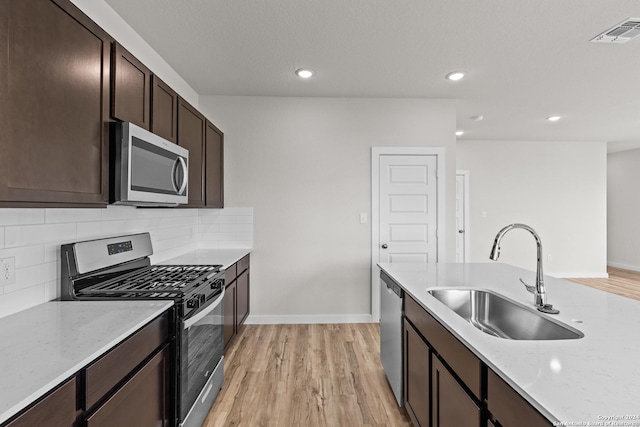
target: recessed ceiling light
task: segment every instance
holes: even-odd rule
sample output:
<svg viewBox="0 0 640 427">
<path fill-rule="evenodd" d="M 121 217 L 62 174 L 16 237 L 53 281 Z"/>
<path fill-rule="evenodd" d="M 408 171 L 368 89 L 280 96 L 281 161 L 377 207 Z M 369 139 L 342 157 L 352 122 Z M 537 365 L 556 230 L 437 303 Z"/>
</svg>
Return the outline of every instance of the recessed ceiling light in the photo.
<svg viewBox="0 0 640 427">
<path fill-rule="evenodd" d="M 455 71 L 446 75 L 446 77 L 448 80 L 455 81 L 461 80 L 465 75 L 466 73 L 462 71 Z"/>
<path fill-rule="evenodd" d="M 314 71 L 310 69 L 306 68 L 300 68 L 295 71 L 295 74 L 299 77 L 305 79 L 307 79 L 313 76 L 314 75 Z"/>
<path fill-rule="evenodd" d="M 561 117 L 556 115 L 552 116 L 550 116 L 546 118 L 548 121 L 555 122 L 559 120 L 560 120 Z"/>
<path fill-rule="evenodd" d="M 456 136 L 460 136 L 464 135 L 465 132 L 462 130 L 457 130 L 455 133 Z"/>
<path fill-rule="evenodd" d="M 482 115 L 474 115 L 476 116 L 471 116 L 470 119 L 476 121 L 480 121 L 484 120 L 484 116 Z"/>
</svg>

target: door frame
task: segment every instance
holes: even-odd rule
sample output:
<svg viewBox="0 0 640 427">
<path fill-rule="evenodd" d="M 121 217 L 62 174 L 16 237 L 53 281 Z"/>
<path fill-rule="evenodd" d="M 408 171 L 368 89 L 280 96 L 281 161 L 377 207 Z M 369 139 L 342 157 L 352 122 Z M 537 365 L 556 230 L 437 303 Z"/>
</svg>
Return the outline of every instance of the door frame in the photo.
<svg viewBox="0 0 640 427">
<path fill-rule="evenodd" d="M 456 176 L 460 175 L 464 177 L 464 185 L 465 189 L 464 198 L 464 222 L 463 226 L 465 231 L 464 234 L 464 239 L 465 251 L 464 258 L 463 262 L 467 263 L 470 262 L 470 207 L 469 202 L 470 198 L 469 193 L 469 170 L 456 170 Z M 456 234 L 458 231 L 456 229 Z"/>
<path fill-rule="evenodd" d="M 377 323 L 380 318 L 380 281 L 377 257 L 380 245 L 379 226 L 379 195 L 380 187 L 379 183 L 380 175 L 380 155 L 400 155 L 404 156 L 421 155 L 435 155 L 437 159 L 437 218 L 436 225 L 437 247 L 436 262 L 440 259 L 445 257 L 446 226 L 445 215 L 446 200 L 445 185 L 445 163 L 446 147 L 371 147 L 371 174 L 372 178 L 371 185 L 372 190 L 371 219 L 371 308 L 372 322 Z"/>
</svg>

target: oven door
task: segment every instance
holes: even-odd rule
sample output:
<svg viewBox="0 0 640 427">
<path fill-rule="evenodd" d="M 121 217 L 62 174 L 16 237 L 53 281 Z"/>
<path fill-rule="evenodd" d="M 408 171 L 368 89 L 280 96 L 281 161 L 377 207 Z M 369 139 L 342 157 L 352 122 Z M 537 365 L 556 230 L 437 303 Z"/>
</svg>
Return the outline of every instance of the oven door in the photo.
<svg viewBox="0 0 640 427">
<path fill-rule="evenodd" d="M 222 286 L 222 292 L 213 300 L 206 303 L 197 311 L 182 322 L 181 340 L 180 383 L 180 427 L 201 426 L 222 385 L 223 379 L 223 349 L 224 345 L 223 326 L 223 310 L 224 286 Z"/>
</svg>

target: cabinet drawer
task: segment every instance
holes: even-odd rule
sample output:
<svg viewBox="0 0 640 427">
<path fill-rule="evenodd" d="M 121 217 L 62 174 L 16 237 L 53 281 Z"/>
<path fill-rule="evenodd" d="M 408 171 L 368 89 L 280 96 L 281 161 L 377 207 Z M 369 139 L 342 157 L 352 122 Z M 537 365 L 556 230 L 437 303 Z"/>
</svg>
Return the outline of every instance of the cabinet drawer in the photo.
<svg viewBox="0 0 640 427">
<path fill-rule="evenodd" d="M 226 269 L 225 270 L 225 282 L 227 286 L 229 285 L 236 279 L 237 275 L 237 263 L 235 263 Z"/>
<path fill-rule="evenodd" d="M 76 379 L 73 377 L 60 387 L 45 397 L 13 421 L 7 424 L 6 427 L 14 427 L 51 426 L 74 426 L 76 419 Z"/>
<path fill-rule="evenodd" d="M 166 424 L 168 419 L 166 391 L 166 375 L 169 351 L 167 346 L 157 354 L 101 406 L 86 419 L 86 427 L 130 426 L 145 427 L 162 426 Z"/>
<path fill-rule="evenodd" d="M 237 269 L 238 275 L 249 268 L 249 255 L 247 255 L 241 259 L 237 262 Z"/>
<path fill-rule="evenodd" d="M 490 369 L 488 369 L 487 382 L 487 406 L 494 419 L 498 420 L 501 426 L 506 427 L 526 425 L 528 427 L 548 427 L 553 425 L 512 388 Z"/>
<path fill-rule="evenodd" d="M 405 316 L 425 338 L 436 353 L 438 353 L 478 399 L 481 399 L 481 384 L 482 364 L 480 360 L 459 341 L 431 315 L 409 296 L 405 294 Z"/>
<path fill-rule="evenodd" d="M 157 318 L 103 356 L 90 366 L 86 368 L 86 410 L 94 405 L 127 376 L 159 347 L 169 339 L 169 313 L 167 312 Z"/>
</svg>

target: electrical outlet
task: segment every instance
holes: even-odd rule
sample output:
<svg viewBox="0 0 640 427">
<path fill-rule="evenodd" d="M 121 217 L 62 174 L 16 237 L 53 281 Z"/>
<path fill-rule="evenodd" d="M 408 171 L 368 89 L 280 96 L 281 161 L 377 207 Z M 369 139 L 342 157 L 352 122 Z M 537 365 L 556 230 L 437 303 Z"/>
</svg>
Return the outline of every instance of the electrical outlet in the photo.
<svg viewBox="0 0 640 427">
<path fill-rule="evenodd" d="M 15 257 L 4 258 L 0 259 L 0 285 L 10 285 L 15 283 Z"/>
</svg>

